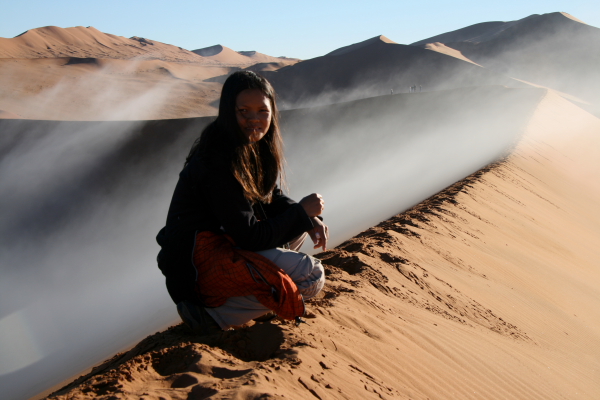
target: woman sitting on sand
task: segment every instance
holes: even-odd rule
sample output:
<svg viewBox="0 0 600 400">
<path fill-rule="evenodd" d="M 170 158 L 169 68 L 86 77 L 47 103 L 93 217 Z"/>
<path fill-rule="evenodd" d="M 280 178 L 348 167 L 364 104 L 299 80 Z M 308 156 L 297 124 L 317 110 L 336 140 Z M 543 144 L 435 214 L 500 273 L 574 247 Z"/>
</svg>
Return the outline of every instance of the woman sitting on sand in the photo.
<svg viewBox="0 0 600 400">
<path fill-rule="evenodd" d="M 305 312 L 303 300 L 318 294 L 324 285 L 324 272 L 320 260 L 298 252 L 308 233 L 317 248 L 327 249 L 328 229 L 318 217 L 325 206 L 320 194 L 311 194 L 297 203 L 285 196 L 276 184 L 282 181 L 284 160 L 274 90 L 266 79 L 250 71 L 241 71 L 230 75 L 222 89 L 218 118 L 205 128 L 192 147 L 181 172 L 169 209 L 166 226 L 158 233 L 157 240 L 162 249 L 158 256 L 158 265 L 166 279 L 166 286 L 183 322 L 199 334 L 206 334 L 241 325 L 273 311 L 283 318 L 298 320 Z"/>
</svg>

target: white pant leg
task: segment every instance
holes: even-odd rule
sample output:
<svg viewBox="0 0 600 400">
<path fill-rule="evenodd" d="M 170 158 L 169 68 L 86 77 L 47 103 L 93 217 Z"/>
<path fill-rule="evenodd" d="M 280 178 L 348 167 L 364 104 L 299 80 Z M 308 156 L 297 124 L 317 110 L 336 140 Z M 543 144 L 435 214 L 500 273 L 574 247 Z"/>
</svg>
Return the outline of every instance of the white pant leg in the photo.
<svg viewBox="0 0 600 400">
<path fill-rule="evenodd" d="M 299 252 L 278 248 L 256 252 L 259 254 L 271 260 L 288 274 L 296 284 L 301 294 L 306 299 L 316 296 L 323 288 L 325 281 L 325 276 L 323 267 L 320 260 Z M 223 329 L 227 329 L 233 326 L 238 326 L 248 322 L 253 319 L 265 314 L 270 310 L 260 303 L 254 295 L 242 296 L 228 298 L 226 302 L 222 306 L 214 308 L 206 308 L 207 311 Z"/>
</svg>

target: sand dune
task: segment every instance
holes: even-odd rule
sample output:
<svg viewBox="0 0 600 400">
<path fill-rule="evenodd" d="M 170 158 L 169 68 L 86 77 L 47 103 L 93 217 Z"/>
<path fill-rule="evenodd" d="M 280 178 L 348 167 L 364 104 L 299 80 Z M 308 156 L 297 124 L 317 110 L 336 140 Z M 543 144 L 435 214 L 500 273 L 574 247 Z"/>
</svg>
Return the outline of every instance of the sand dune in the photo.
<svg viewBox="0 0 600 400">
<path fill-rule="evenodd" d="M 253 62 L 250 58 L 239 53 L 229 48 L 219 45 L 215 45 L 213 46 L 192 51 L 197 54 L 202 56 L 207 59 L 216 61 L 222 64 L 231 65 L 247 65 Z"/>
<path fill-rule="evenodd" d="M 32 29 L 12 39 L 0 38 L 0 58 L 51 58 L 55 57 L 106 58 L 129 59 L 135 58 L 152 59 L 160 59 L 166 61 L 191 62 L 208 64 L 212 61 L 206 60 L 191 52 L 179 47 L 139 37 L 133 37 L 129 39 L 119 36 L 103 33 L 92 27 L 79 27 L 63 28 L 52 26 Z"/>
<path fill-rule="evenodd" d="M 158 60 L 142 60 L 138 61 L 88 58 L 54 58 L 50 59 L 0 59 L 0 108 L 26 118 L 46 120 L 126 120 L 180 118 L 215 114 L 222 84 L 205 81 L 211 77 L 230 73 L 230 68 L 218 66 L 208 66 L 186 63 L 175 63 Z"/>
<path fill-rule="evenodd" d="M 600 29 L 590 26 L 567 14 L 558 12 L 547 14 L 530 16 L 521 20 L 508 22 L 498 26 L 494 25 L 487 31 L 478 31 L 468 34 L 456 35 L 457 31 L 423 40 L 412 44 L 421 45 L 431 41 L 440 42 L 461 52 L 464 56 L 488 69 L 517 78 L 555 89 L 581 98 L 596 105 L 596 110 L 600 110 L 600 73 L 597 66 L 600 62 Z M 468 27 L 464 29 L 471 33 Z"/>
<path fill-rule="evenodd" d="M 381 35 L 360 43 L 342 48 L 321 57 L 303 61 L 295 65 L 272 72 L 265 72 L 265 76 L 271 81 L 278 92 L 284 107 L 292 108 L 314 104 L 327 104 L 387 94 L 409 92 L 409 86 L 421 86 L 423 91 L 441 90 L 468 86 L 491 85 L 525 86 L 524 84 L 459 59 L 436 52 L 428 51 L 418 47 L 396 44 Z"/>
<path fill-rule="evenodd" d="M 423 46 L 426 50 L 436 51 L 437 52 L 457 58 L 461 60 L 466 61 L 472 63 L 481 67 L 482 66 L 474 62 L 466 57 L 459 51 L 452 48 L 446 46 L 442 43 L 438 42 L 428 43 Z"/>
<path fill-rule="evenodd" d="M 565 13 L 552 13 L 512 21 L 480 23 L 405 46 L 380 35 L 304 62 L 216 45 L 193 52 L 144 38 L 125 38 L 82 27 L 33 29 L 13 39 L 0 39 L 0 163 L 3 213 L 0 229 L 2 281 L 1 348 L 0 387 L 8 398 L 28 397 L 84 369 L 111 353 L 130 348 L 92 369 L 51 397 L 56 399 L 117 398 L 215 398 L 424 399 L 444 398 L 477 399 L 597 399 L 600 394 L 600 210 L 600 119 L 581 109 L 599 112 L 600 31 Z M 193 337 L 181 324 L 150 336 L 132 348 L 144 334 L 166 328 L 176 317 L 155 264 L 154 234 L 162 224 L 178 171 L 191 142 L 211 118 L 188 118 L 215 114 L 222 82 L 229 73 L 242 68 L 263 72 L 276 86 L 284 107 L 311 106 L 281 113 L 293 198 L 314 190 L 326 195 L 334 249 L 318 255 L 326 264 L 328 284 L 320 297 L 310 302 L 307 323 L 298 326 L 278 320 L 204 338 Z M 423 93 L 401 93 L 416 85 Z"/>
<path fill-rule="evenodd" d="M 0 385 L 9 398 L 22 398 L 47 388 L 138 342 L 141 337 L 170 325 L 177 319 L 155 260 L 155 233 L 162 225 L 177 177 L 189 147 L 209 118 L 157 121 L 1 121 L 0 166 L 0 208 L 13 211 L 0 217 L 0 264 L 5 267 L 0 293 L 3 316 L 0 329 L 27 333 L 20 342 L 8 341 L 9 346 L 32 350 L 7 357 L 11 362 L 1 364 Z M 294 199 L 316 191 L 327 198 L 328 210 L 325 216 L 331 227 L 331 246 L 339 244 L 363 230 L 419 202 L 494 160 L 518 137 L 544 91 L 540 90 L 487 87 L 380 97 L 308 109 L 284 111 L 281 122 L 287 154 L 290 194 Z"/>
<path fill-rule="evenodd" d="M 381 42 L 386 43 L 397 44 L 394 41 L 382 35 L 365 40 L 361 42 L 346 46 L 343 47 L 326 54 L 326 56 L 337 56 L 355 51 L 360 49 L 371 45 L 380 43 Z"/>
<path fill-rule="evenodd" d="M 297 59 L 274 57 L 253 51 L 239 53 L 222 46 L 198 50 L 203 56 L 178 47 L 138 37 L 129 39 L 101 32 L 92 27 L 79 27 L 69 28 L 46 27 L 30 30 L 12 39 L 0 38 L 0 109 L 4 111 L 2 118 L 19 116 L 23 118 L 46 120 L 135 120 L 197 117 L 216 114 L 222 82 L 231 72 L 248 67 L 256 71 L 272 71 L 296 63 Z"/>
<path fill-rule="evenodd" d="M 212 46 L 191 51 L 209 60 L 215 61 L 223 65 L 234 66 L 240 66 L 245 67 L 259 63 L 279 63 L 285 65 L 291 65 L 299 61 L 298 59 L 294 59 L 283 57 L 273 57 L 254 51 L 241 51 L 237 52 L 227 47 L 220 45 L 216 45 Z"/>
<path fill-rule="evenodd" d="M 430 43 L 434 43 L 438 42 L 443 43 L 455 42 L 470 41 L 490 31 L 494 31 L 499 29 L 507 24 L 507 22 L 497 21 L 487 22 L 475 24 L 470 26 L 453 31 L 437 35 L 410 44 L 416 46 L 422 46 Z"/>
<path fill-rule="evenodd" d="M 466 178 L 406 212 L 385 221 L 341 244 L 337 249 L 318 255 L 326 263 L 328 283 L 321 297 L 310 302 L 311 316 L 299 328 L 283 321 L 251 327 L 202 339 L 190 335 L 182 325 L 148 337 L 129 352 L 117 355 L 53 396 L 55 400 L 108 395 L 126 399 L 142 396 L 172 398 L 204 397 L 357 399 L 430 398 L 499 399 L 510 398 L 547 399 L 581 398 L 596 399 L 599 392 L 600 350 L 599 250 L 600 214 L 597 207 L 600 187 L 588 187 L 599 178 L 600 120 L 554 94 L 547 93 L 527 125 L 524 136 L 509 157 Z"/>
</svg>

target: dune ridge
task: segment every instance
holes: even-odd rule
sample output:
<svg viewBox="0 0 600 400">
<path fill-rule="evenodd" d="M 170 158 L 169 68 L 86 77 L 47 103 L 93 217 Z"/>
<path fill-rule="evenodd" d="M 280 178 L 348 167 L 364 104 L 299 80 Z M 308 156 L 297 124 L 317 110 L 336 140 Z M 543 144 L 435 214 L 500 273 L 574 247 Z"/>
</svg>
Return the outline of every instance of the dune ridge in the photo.
<svg viewBox="0 0 600 400">
<path fill-rule="evenodd" d="M 273 71 L 297 63 L 298 59 L 269 56 L 255 51 L 237 52 L 220 45 L 198 50 L 194 53 L 179 47 L 140 37 L 127 38 L 101 32 L 92 27 L 63 28 L 48 26 L 27 31 L 12 39 L 0 38 L 0 109 L 4 110 L 0 118 L 19 116 L 26 119 L 55 120 L 134 120 L 184 118 L 215 115 L 223 79 L 211 80 L 216 77 L 224 77 L 241 68 L 249 68 L 255 71 Z"/>
<path fill-rule="evenodd" d="M 259 63 L 276 63 L 284 65 L 291 65 L 299 61 L 299 59 L 288 58 L 284 57 L 273 57 L 254 51 L 235 51 L 227 47 L 218 44 L 216 45 L 191 51 L 194 53 L 200 55 L 211 61 L 215 61 L 221 64 L 226 65 L 245 67 Z"/>
<path fill-rule="evenodd" d="M 454 50 L 446 51 L 456 53 L 452 56 L 435 51 L 429 51 L 419 47 L 394 43 L 379 36 L 335 51 L 324 56 L 318 57 L 275 71 L 267 71 L 263 74 L 270 80 L 278 93 L 283 108 L 297 108 L 315 105 L 329 104 L 394 93 L 408 93 L 410 87 L 417 86 L 417 90 L 431 91 L 473 86 L 500 85 L 515 87 L 527 87 L 523 83 L 480 67 L 458 55 Z"/>
<path fill-rule="evenodd" d="M 374 37 L 361 42 L 339 48 L 329 53 L 325 54 L 325 56 L 337 56 L 355 51 L 366 46 L 369 46 L 374 44 L 383 43 L 397 44 L 397 43 L 383 35 L 378 36 Z"/>
<path fill-rule="evenodd" d="M 482 66 L 478 64 L 464 56 L 460 51 L 454 49 L 447 46 L 442 43 L 438 42 L 434 42 L 432 43 L 428 43 L 423 46 L 424 49 L 434 51 L 454 57 L 464 61 L 466 61 L 481 67 Z"/>
<path fill-rule="evenodd" d="M 551 88 L 580 98 L 593 104 L 592 111 L 599 115 L 600 105 L 600 75 L 596 67 L 600 59 L 600 29 L 589 25 L 566 13 L 556 12 L 540 15 L 533 15 L 520 20 L 508 22 L 501 25 L 493 25 L 486 31 L 471 31 L 469 27 L 413 43 L 413 45 L 424 46 L 431 42 L 441 42 L 446 46 L 456 50 L 469 59 L 489 70 L 515 78 Z"/>
<path fill-rule="evenodd" d="M 326 266 L 328 283 L 321 297 L 310 302 L 310 318 L 298 327 L 280 320 L 202 339 L 191 336 L 181 324 L 149 337 L 128 352 L 118 355 L 49 398 L 72 399 L 109 395 L 125 399 L 143 395 L 175 398 L 229 396 L 251 399 L 265 398 L 374 399 L 400 398 L 533 399 L 596 398 L 599 392 L 600 350 L 599 248 L 600 214 L 596 206 L 600 193 L 600 187 L 589 186 L 590 179 L 600 177 L 597 162 L 600 150 L 600 120 L 549 91 L 530 119 L 523 136 L 508 157 L 477 172 L 418 205 L 367 230 L 320 256 Z"/>
<path fill-rule="evenodd" d="M 187 62 L 210 64 L 211 62 L 189 51 L 179 47 L 139 37 L 126 38 L 102 32 L 93 27 L 78 27 L 62 28 L 54 26 L 49 26 L 29 30 L 12 39 L 0 38 L 0 58 L 28 58 L 85 57 L 128 59 L 136 58 L 153 59 L 160 59 L 164 61 Z"/>
</svg>

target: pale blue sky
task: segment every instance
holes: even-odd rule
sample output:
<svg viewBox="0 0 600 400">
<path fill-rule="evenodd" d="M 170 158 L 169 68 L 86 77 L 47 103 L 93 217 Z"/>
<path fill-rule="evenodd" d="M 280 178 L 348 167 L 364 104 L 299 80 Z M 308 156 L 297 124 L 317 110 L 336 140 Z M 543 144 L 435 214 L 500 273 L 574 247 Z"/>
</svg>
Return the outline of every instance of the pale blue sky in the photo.
<svg viewBox="0 0 600 400">
<path fill-rule="evenodd" d="M 481 22 L 516 20 L 530 15 L 559 11 L 567 12 L 593 26 L 600 27 L 600 2 L 596 0 L 555 1 L 551 0 L 508 0 L 502 1 L 470 0 L 459 2 L 423 0 L 413 2 L 380 0 L 342 1 L 334 0 L 280 1 L 236 1 L 232 0 L 204 1 L 181 0 L 165 1 L 148 0 L 141 2 L 106 0 L 99 2 L 67 0 L 14 0 L 3 4 L 0 19 L 0 37 L 13 37 L 29 29 L 50 25 L 62 27 L 80 26 L 92 26 L 104 32 L 126 37 L 139 36 L 183 47 L 190 50 L 220 44 L 238 50 L 254 50 L 274 56 L 285 56 L 306 59 L 322 55 L 337 48 L 382 34 L 399 43 L 407 44 L 438 34 Z"/>
</svg>

